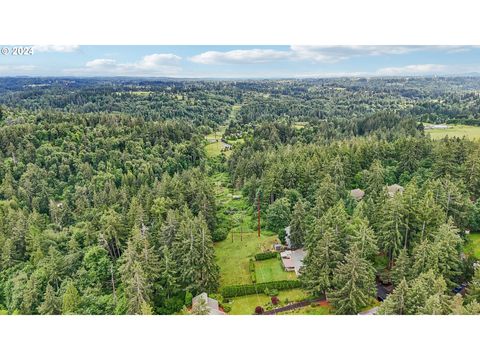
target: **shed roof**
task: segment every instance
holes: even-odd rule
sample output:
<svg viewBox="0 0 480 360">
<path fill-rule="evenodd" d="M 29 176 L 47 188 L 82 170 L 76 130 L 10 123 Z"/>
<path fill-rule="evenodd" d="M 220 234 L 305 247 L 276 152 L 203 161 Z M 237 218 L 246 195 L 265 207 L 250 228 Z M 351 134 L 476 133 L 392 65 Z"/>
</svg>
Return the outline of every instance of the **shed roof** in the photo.
<svg viewBox="0 0 480 360">
<path fill-rule="evenodd" d="M 364 197 L 365 193 L 364 191 L 358 188 L 357 188 L 350 191 L 350 195 L 356 200 L 358 201 L 362 199 Z"/>
</svg>

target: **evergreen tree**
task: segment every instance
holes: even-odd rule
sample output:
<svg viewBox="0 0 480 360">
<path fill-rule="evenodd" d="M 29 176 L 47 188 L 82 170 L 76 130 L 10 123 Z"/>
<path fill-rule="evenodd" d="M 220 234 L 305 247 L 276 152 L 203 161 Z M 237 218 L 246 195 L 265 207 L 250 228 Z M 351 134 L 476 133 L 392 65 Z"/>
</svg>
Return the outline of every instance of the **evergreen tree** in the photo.
<svg viewBox="0 0 480 360">
<path fill-rule="evenodd" d="M 54 288 L 49 284 L 47 284 L 46 291 L 45 290 L 44 300 L 41 304 L 38 309 L 39 313 L 43 315 L 56 315 L 60 313 L 60 305 L 59 300 L 56 295 Z"/>
<path fill-rule="evenodd" d="M 475 301 L 480 304 L 480 266 L 475 269 L 474 275 L 470 282 L 468 287 L 467 288 L 466 299 L 469 303 Z"/>
<path fill-rule="evenodd" d="M 306 221 L 305 223 L 306 212 L 302 201 L 300 199 L 295 205 L 291 219 L 290 226 L 290 237 L 292 248 L 299 248 L 303 246 L 305 242 L 306 230 Z"/>
<path fill-rule="evenodd" d="M 369 225 L 367 219 L 358 218 L 354 218 L 353 223 L 350 229 L 350 244 L 357 243 L 361 252 L 362 257 L 369 259 L 373 259 L 374 256 L 378 254 L 378 250 L 377 239 L 373 230 Z"/>
<path fill-rule="evenodd" d="M 155 253 L 153 248 L 149 243 L 145 230 L 135 225 L 125 251 L 121 258 L 120 274 L 125 288 L 125 295 L 127 299 L 129 314 L 141 314 L 143 303 L 149 304 L 152 298 L 152 292 L 153 284 L 157 278 L 158 264 L 158 258 Z"/>
<path fill-rule="evenodd" d="M 69 281 L 66 288 L 62 301 L 62 314 L 74 314 L 78 313 L 80 306 L 80 302 L 81 300 L 80 295 L 73 282 Z"/>
<path fill-rule="evenodd" d="M 308 253 L 304 260 L 304 265 L 301 270 L 301 276 L 300 278 L 305 288 L 316 295 L 323 294 L 330 290 L 333 284 L 333 277 L 335 269 L 342 259 L 342 254 L 331 229 L 327 229 Z"/>
<path fill-rule="evenodd" d="M 377 313 L 380 315 L 402 315 L 407 314 L 407 299 L 409 290 L 407 282 L 404 278 L 398 284 L 398 285 L 393 291 L 380 305 Z"/>
<path fill-rule="evenodd" d="M 361 252 L 357 244 L 353 244 L 343 263 L 336 268 L 334 279 L 335 289 L 328 298 L 334 307 L 337 314 L 357 314 L 363 308 L 369 304 L 375 296 L 376 292 L 374 270 L 371 264 L 361 256 Z"/>
<path fill-rule="evenodd" d="M 289 225 L 291 216 L 290 211 L 290 203 L 287 198 L 280 198 L 282 199 L 277 199 L 274 203 L 270 205 L 267 211 L 267 226 L 269 230 L 279 233 L 283 230 Z"/>
<path fill-rule="evenodd" d="M 411 266 L 411 262 L 408 252 L 405 248 L 400 251 L 399 255 L 396 260 L 391 273 L 391 277 L 393 284 L 398 285 L 402 280 L 410 278 Z"/>
<path fill-rule="evenodd" d="M 404 214 L 404 209 L 401 196 L 398 192 L 395 196 L 389 198 L 385 203 L 385 207 L 383 211 L 379 233 L 380 247 L 387 255 L 389 259 L 389 269 L 393 264 L 393 260 L 398 254 L 401 248 L 404 247 L 404 235 L 405 231 Z"/>
</svg>

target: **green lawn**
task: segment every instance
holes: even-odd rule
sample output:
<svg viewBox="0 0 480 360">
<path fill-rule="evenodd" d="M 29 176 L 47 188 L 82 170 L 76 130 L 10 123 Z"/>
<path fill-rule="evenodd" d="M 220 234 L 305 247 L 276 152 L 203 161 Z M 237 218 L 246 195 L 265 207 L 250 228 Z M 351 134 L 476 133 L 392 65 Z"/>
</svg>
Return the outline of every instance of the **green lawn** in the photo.
<svg viewBox="0 0 480 360">
<path fill-rule="evenodd" d="M 255 266 L 256 278 L 258 283 L 274 281 L 287 280 L 293 280 L 297 278 L 295 272 L 288 272 L 283 269 L 280 258 L 273 258 L 269 259 L 255 262 Z"/>
<path fill-rule="evenodd" d="M 295 122 L 293 126 L 294 126 L 295 129 L 302 129 L 309 123 L 307 122 Z"/>
<path fill-rule="evenodd" d="M 320 306 L 316 305 L 318 306 L 308 306 L 298 309 L 286 312 L 283 312 L 278 315 L 329 315 L 331 310 L 330 306 L 326 306 L 324 305 Z"/>
<path fill-rule="evenodd" d="M 215 157 L 221 154 L 224 146 L 220 141 L 216 142 L 215 142 L 207 144 L 205 147 L 207 157 Z M 228 151 L 224 154 L 226 154 L 231 151 Z"/>
<path fill-rule="evenodd" d="M 475 257 L 475 258 L 480 260 L 480 233 L 473 233 L 468 235 L 467 234 L 468 241 L 469 240 L 465 247 L 465 253 L 468 255 Z"/>
<path fill-rule="evenodd" d="M 231 231 L 225 240 L 215 244 L 217 262 L 220 267 L 220 286 L 239 284 L 250 284 L 251 280 L 248 266 L 250 258 L 253 258 L 256 253 L 263 252 L 271 249 L 278 236 L 263 234 L 259 240 L 256 232 L 244 232 L 242 238 L 239 233 L 234 232 L 232 242 L 232 234 Z"/>
<path fill-rule="evenodd" d="M 428 134 L 434 139 L 441 139 L 448 135 L 450 137 L 460 137 L 460 138 L 464 136 L 470 139 L 480 139 L 480 127 L 476 126 L 460 125 L 447 125 L 450 127 L 446 129 L 429 129 L 425 131 Z"/>
<path fill-rule="evenodd" d="M 238 315 L 248 315 L 253 314 L 257 306 L 262 306 L 265 310 L 269 306 L 271 306 L 271 297 L 268 296 L 262 293 L 257 295 L 251 295 L 240 297 L 236 297 L 232 299 L 230 303 L 231 307 L 231 310 L 229 314 Z M 304 290 L 300 289 L 293 289 L 289 290 L 281 291 L 278 296 L 280 302 L 279 306 L 286 305 L 286 303 L 302 301 L 308 297 L 308 295 Z"/>
</svg>

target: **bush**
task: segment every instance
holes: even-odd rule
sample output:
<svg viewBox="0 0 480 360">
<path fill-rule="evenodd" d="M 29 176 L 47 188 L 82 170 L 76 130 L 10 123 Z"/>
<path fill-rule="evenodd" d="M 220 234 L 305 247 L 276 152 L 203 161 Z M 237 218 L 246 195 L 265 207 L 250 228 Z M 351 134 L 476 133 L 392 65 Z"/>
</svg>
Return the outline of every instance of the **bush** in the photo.
<svg viewBox="0 0 480 360">
<path fill-rule="evenodd" d="M 222 295 L 220 294 L 209 294 L 208 296 L 213 299 L 217 300 L 219 303 L 223 303 L 224 300 Z"/>
<path fill-rule="evenodd" d="M 279 253 L 270 251 L 269 252 L 259 253 L 255 255 L 255 260 L 259 261 L 268 259 L 277 257 Z"/>
<path fill-rule="evenodd" d="M 284 280 L 280 281 L 274 281 L 270 282 L 253 284 L 241 285 L 234 285 L 226 286 L 221 289 L 221 293 L 224 298 L 228 298 L 240 296 L 256 294 L 264 292 L 266 288 L 273 289 L 278 292 L 278 291 L 297 288 L 301 288 L 301 284 L 299 280 Z"/>
<path fill-rule="evenodd" d="M 273 305 L 277 305 L 279 304 L 279 300 L 277 296 L 273 296 L 272 298 L 271 296 L 271 301 Z"/>
<path fill-rule="evenodd" d="M 227 304 L 222 304 L 222 307 L 225 313 L 229 313 L 231 310 L 231 306 Z"/>
<path fill-rule="evenodd" d="M 264 309 L 260 306 L 257 306 L 255 309 L 255 314 L 260 315 L 264 313 Z"/>
<path fill-rule="evenodd" d="M 190 306 L 192 305 L 193 296 L 191 292 L 187 291 L 185 295 L 185 299 L 184 304 L 189 307 Z"/>
<path fill-rule="evenodd" d="M 249 265 L 249 269 L 252 283 L 256 284 L 256 279 L 255 264 L 253 260 L 251 259 L 250 258 Z"/>
<path fill-rule="evenodd" d="M 223 227 L 218 227 L 213 231 L 212 236 L 212 240 L 215 242 L 217 242 L 225 240 L 227 236 L 229 231 L 227 228 Z"/>
<path fill-rule="evenodd" d="M 270 296 L 277 296 L 278 294 L 279 293 L 277 289 L 273 289 L 265 288 L 264 291 L 265 295 Z"/>
</svg>

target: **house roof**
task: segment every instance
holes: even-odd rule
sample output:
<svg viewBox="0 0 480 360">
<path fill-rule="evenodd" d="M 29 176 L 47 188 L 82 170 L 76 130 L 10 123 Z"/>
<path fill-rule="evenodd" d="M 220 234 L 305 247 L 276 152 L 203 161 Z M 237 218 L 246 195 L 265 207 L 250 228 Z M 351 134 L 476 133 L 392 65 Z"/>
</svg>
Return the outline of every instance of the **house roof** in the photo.
<svg viewBox="0 0 480 360">
<path fill-rule="evenodd" d="M 295 268 L 294 263 L 291 258 L 286 258 L 282 257 L 282 261 L 285 268 Z"/>
<path fill-rule="evenodd" d="M 219 304 L 217 300 L 208 297 L 207 293 L 203 292 L 192 299 L 192 308 L 194 308 L 199 305 L 201 301 L 205 302 L 206 305 L 209 309 L 209 315 L 221 315 L 225 314 L 223 312 L 219 310 Z"/>
<path fill-rule="evenodd" d="M 389 195 L 393 196 L 394 195 L 398 192 L 403 193 L 404 189 L 405 188 L 400 185 L 396 184 L 392 184 L 394 185 L 387 186 L 387 190 L 389 194 Z"/>
<path fill-rule="evenodd" d="M 350 195 L 356 200 L 358 201 L 362 199 L 364 197 L 365 193 L 364 191 L 358 188 L 357 188 L 350 191 Z"/>
</svg>

